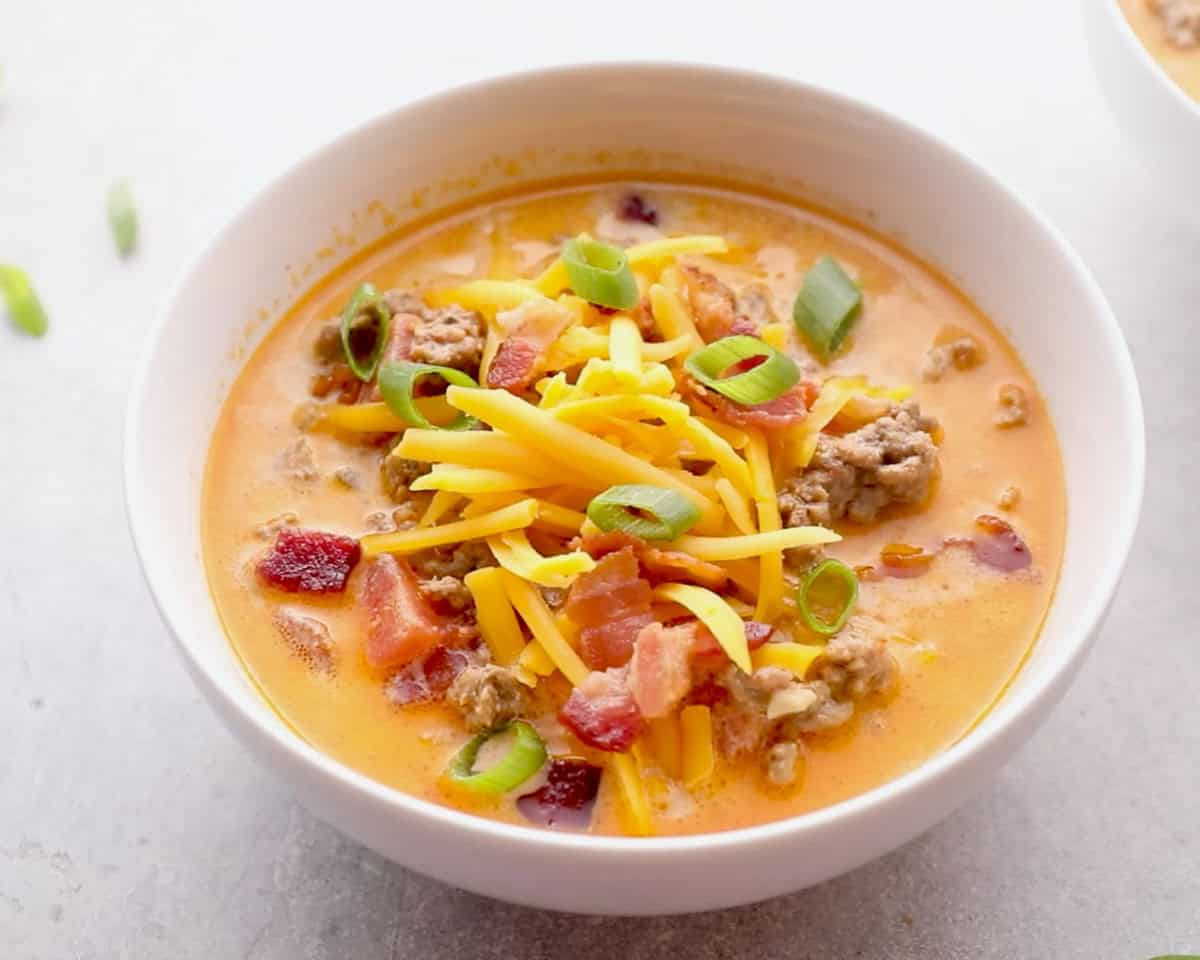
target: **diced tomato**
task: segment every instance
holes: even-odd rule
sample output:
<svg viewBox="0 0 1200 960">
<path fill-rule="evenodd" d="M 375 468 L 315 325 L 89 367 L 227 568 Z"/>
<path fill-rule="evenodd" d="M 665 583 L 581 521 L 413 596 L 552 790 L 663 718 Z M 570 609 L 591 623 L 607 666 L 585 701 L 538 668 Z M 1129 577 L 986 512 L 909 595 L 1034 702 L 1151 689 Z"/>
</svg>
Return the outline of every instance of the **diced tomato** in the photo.
<svg viewBox="0 0 1200 960">
<path fill-rule="evenodd" d="M 654 622 L 641 630 L 637 637 L 629 669 L 629 688 L 642 715 L 650 720 L 667 716 L 687 693 L 691 685 L 690 656 L 696 640 L 696 632 L 687 624 L 670 628 Z"/>
<path fill-rule="evenodd" d="M 454 632 L 446 620 L 435 613 L 419 591 L 417 579 L 406 562 L 389 555 L 382 555 L 368 561 L 363 579 L 360 598 L 367 614 L 366 660 L 374 667 L 383 668 L 405 665 L 421 657 L 440 644 L 453 638 Z"/>
<path fill-rule="evenodd" d="M 411 662 L 390 677 L 385 685 L 385 694 L 390 702 L 398 706 L 442 699 L 456 678 L 470 663 L 470 655 L 466 650 L 437 646 L 422 659 Z"/>
<path fill-rule="evenodd" d="M 258 562 L 256 569 L 259 579 L 268 586 L 287 592 L 321 594 L 338 593 L 344 590 L 349 576 L 361 558 L 361 547 L 356 539 L 325 532 L 285 527 L 280 530 L 272 547 Z"/>
<path fill-rule="evenodd" d="M 589 824 L 602 777 L 602 768 L 581 760 L 567 759 L 553 759 L 550 764 L 545 785 L 518 798 L 517 807 L 528 820 L 540 826 L 552 828 L 585 829 Z"/>
<path fill-rule="evenodd" d="M 600 670 L 624 665 L 632 654 L 634 641 L 641 629 L 653 621 L 651 610 L 651 589 L 649 583 L 639 576 L 638 564 L 632 548 L 625 547 L 602 558 L 593 570 L 578 577 L 569 591 L 564 609 L 568 617 L 580 627 L 580 654 L 590 668 Z"/>
<path fill-rule="evenodd" d="M 615 752 L 624 752 L 630 749 L 643 728 L 644 722 L 637 705 L 627 685 L 625 669 L 611 669 L 604 672 L 592 672 L 575 688 L 559 712 L 559 719 L 584 743 L 597 749 Z"/>
</svg>

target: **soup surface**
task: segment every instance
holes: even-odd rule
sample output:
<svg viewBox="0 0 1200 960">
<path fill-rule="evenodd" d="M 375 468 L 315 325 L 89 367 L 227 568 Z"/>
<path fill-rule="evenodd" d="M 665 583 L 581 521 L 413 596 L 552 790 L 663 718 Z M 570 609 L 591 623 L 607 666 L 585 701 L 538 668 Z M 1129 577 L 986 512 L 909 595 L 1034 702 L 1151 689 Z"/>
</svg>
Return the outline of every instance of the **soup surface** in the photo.
<svg viewBox="0 0 1200 960">
<path fill-rule="evenodd" d="M 1135 32 L 1150 53 L 1176 83 L 1193 98 L 1200 100 L 1200 0 L 1119 0 L 1124 12 Z"/>
<path fill-rule="evenodd" d="M 1065 531 L 1064 487 L 1055 432 L 1031 376 L 995 326 L 933 270 L 870 233 L 811 209 L 713 187 L 648 183 L 571 185 L 498 200 L 389 240 L 324 280 L 268 335 L 234 383 L 212 440 L 202 512 L 205 560 L 216 605 L 233 644 L 264 696 L 301 737 L 349 766 L 406 793 L 506 821 L 611 834 L 692 833 L 744 827 L 817 809 L 867 791 L 915 767 L 960 739 L 1000 696 L 1034 643 L 1054 590 Z M 451 387 L 413 362 L 453 367 L 489 388 Z M 478 418 L 472 430 L 437 429 L 462 409 Z M 473 764 L 459 752 L 470 742 L 483 745 Z"/>
</svg>

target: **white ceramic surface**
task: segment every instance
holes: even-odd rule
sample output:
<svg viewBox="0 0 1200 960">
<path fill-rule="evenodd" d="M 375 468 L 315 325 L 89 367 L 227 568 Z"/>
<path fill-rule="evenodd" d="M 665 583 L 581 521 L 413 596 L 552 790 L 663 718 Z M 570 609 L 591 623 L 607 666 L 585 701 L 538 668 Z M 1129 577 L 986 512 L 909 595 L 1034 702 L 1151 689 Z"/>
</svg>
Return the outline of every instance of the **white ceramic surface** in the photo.
<svg viewBox="0 0 1200 960">
<path fill-rule="evenodd" d="M 963 156 L 918 130 L 868 107 L 815 88 L 744 72 L 688 66 L 614 65 L 550 70 L 479 83 L 401 108 L 336 140 L 268 187 L 214 242 L 193 266 L 157 321 L 133 386 L 125 438 L 126 495 L 135 541 L 151 589 L 201 690 L 247 747 L 285 778 L 315 813 L 372 848 L 410 867 L 464 888 L 527 904 L 585 912 L 646 914 L 697 910 L 748 902 L 816 883 L 889 851 L 932 825 L 983 785 L 1043 719 L 1074 675 L 1115 589 L 1136 525 L 1144 473 L 1143 424 L 1136 382 L 1121 334 L 1099 291 L 1059 234 L 1019 198 Z M 594 151 L 661 150 L 699 159 L 698 167 L 776 183 L 806 183 L 809 196 L 849 212 L 869 213 L 873 223 L 946 271 L 1011 334 L 1045 393 L 1063 445 L 1071 515 L 1061 584 L 1040 643 L 1009 694 L 966 739 L 911 773 L 868 794 L 817 813 L 752 829 L 688 838 L 628 839 L 553 834 L 481 820 L 431 805 L 378 785 L 314 750 L 286 729 L 249 684 L 217 621 L 201 567 L 197 514 L 207 438 L 257 310 L 288 291 L 288 272 L 372 201 L 405 198 L 416 189 L 550 141 L 558 145 L 557 163 L 586 165 Z M 366 242 L 383 228 L 359 217 L 356 239 Z M 523 176 L 547 173 L 534 158 Z"/>
<path fill-rule="evenodd" d="M 1126 135 L 1132 139 L 1150 169 L 1165 180 L 1165 185 L 1182 213 L 1200 223 L 1200 105 L 1172 80 L 1137 37 L 1116 0 L 1082 0 L 1085 7 L 1090 52 L 1097 77 Z"/>
</svg>

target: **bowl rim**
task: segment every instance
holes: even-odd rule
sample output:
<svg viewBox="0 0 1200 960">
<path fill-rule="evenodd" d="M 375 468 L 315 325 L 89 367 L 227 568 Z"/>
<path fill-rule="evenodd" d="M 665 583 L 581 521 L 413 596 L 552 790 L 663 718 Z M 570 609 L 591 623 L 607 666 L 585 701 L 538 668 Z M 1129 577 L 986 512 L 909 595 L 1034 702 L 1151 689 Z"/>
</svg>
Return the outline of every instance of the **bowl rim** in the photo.
<svg viewBox="0 0 1200 960">
<path fill-rule="evenodd" d="M 408 100 L 389 110 L 344 129 L 259 187 L 185 266 L 154 319 L 138 358 L 127 403 L 122 456 L 125 505 L 136 555 L 158 611 L 194 678 L 205 680 L 206 691 L 226 720 L 232 715 L 253 727 L 276 751 L 345 790 L 414 818 L 427 818 L 444 828 L 462 831 L 478 840 L 538 845 L 562 853 L 646 857 L 759 845 L 815 833 L 918 793 L 953 769 L 998 746 L 1012 729 L 1033 723 L 1056 701 L 1086 653 L 1116 591 L 1136 533 L 1145 484 L 1145 427 L 1136 373 L 1123 334 L 1096 280 L 1062 234 L 1024 197 L 947 140 L 870 103 L 818 84 L 754 70 L 691 61 L 630 60 L 571 63 L 495 74 Z M 168 572 L 150 567 L 144 546 L 153 536 L 149 513 L 136 494 L 147 486 L 142 468 L 144 396 L 151 377 L 152 362 L 170 325 L 176 303 L 196 273 L 243 223 L 253 219 L 287 181 L 315 167 L 348 142 L 394 123 L 405 113 L 463 96 L 480 96 L 497 84 L 535 81 L 550 84 L 564 77 L 592 76 L 599 80 L 631 71 L 654 73 L 676 82 L 699 76 L 753 84 L 784 96 L 815 99 L 890 127 L 947 155 L 986 181 L 1046 235 L 1079 283 L 1119 374 L 1121 396 L 1134 442 L 1127 465 L 1129 495 L 1123 502 L 1113 529 L 1116 546 L 1097 567 L 1093 589 L 1075 622 L 1062 657 L 1020 689 L 1006 694 L 1009 716 L 1003 724 L 989 725 L 986 719 L 948 748 L 894 779 L 828 807 L 766 823 L 724 831 L 661 837 L 600 836 L 551 831 L 493 820 L 434 803 L 371 779 L 314 747 L 282 723 L 264 724 L 220 678 L 210 673 L 192 647 L 196 626 L 182 621 L 164 602 Z"/>
<path fill-rule="evenodd" d="M 1154 75 L 1160 87 L 1165 87 L 1170 97 L 1200 121 L 1200 101 L 1192 97 L 1177 83 L 1171 77 L 1163 66 L 1153 55 L 1137 34 L 1122 8 L 1121 0 L 1104 0 L 1108 8 L 1108 16 L 1115 21 L 1115 29 L 1127 47 L 1132 47 L 1131 54 L 1143 69 Z M 1200 48 L 1196 49 L 1196 55 L 1200 59 Z M 1095 3 L 1095 0 L 1084 0 L 1085 3 Z"/>
</svg>

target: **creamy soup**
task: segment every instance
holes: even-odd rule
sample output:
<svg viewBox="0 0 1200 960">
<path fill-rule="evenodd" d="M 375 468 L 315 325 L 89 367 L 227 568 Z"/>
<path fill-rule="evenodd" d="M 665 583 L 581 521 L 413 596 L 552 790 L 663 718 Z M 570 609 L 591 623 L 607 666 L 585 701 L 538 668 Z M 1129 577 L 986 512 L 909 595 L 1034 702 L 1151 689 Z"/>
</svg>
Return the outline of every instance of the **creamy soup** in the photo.
<svg viewBox="0 0 1200 960">
<path fill-rule="evenodd" d="M 1056 434 L 1036 385 L 998 328 L 931 267 L 864 229 L 800 205 L 698 184 L 567 184 L 491 202 L 391 238 L 322 281 L 268 335 L 233 384 L 211 443 L 203 508 L 204 553 L 214 599 L 235 649 L 264 696 L 300 737 L 359 772 L 420 798 L 518 824 L 605 834 L 687 834 L 749 826 L 822 808 L 886 783 L 954 744 L 996 703 L 1031 649 L 1053 596 L 1067 515 Z"/>
<path fill-rule="evenodd" d="M 1189 95 L 1200 100 L 1200 0 L 1119 0 L 1124 12 L 1135 32 L 1150 53 L 1172 79 Z"/>
</svg>

